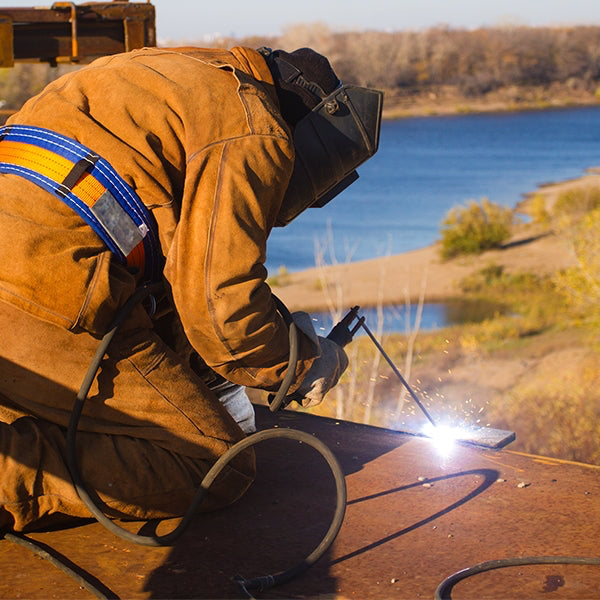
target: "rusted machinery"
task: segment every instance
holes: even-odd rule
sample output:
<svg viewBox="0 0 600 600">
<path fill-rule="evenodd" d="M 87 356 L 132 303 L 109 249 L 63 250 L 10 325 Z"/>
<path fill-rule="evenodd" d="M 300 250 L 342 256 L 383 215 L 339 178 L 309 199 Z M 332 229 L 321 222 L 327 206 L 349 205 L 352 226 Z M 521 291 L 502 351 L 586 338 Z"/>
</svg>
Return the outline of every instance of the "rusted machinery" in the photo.
<svg viewBox="0 0 600 600">
<path fill-rule="evenodd" d="M 149 2 L 130 2 L 126 0 L 115 0 L 108 2 L 89 2 L 78 4 L 71 2 L 56 2 L 48 7 L 5 8 L 0 6 L 0 68 L 12 67 L 15 62 L 47 62 L 53 65 L 60 63 L 86 63 L 100 56 L 118 53 L 156 44 L 155 7 Z"/>
</svg>

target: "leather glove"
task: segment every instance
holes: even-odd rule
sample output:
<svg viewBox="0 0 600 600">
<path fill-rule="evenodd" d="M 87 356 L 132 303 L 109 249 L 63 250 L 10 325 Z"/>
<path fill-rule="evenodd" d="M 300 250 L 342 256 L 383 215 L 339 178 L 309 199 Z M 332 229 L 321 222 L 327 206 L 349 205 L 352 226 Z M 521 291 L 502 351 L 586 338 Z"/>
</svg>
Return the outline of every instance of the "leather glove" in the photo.
<svg viewBox="0 0 600 600">
<path fill-rule="evenodd" d="M 319 349 L 319 353 L 294 395 L 302 398 L 297 401 L 304 407 L 315 406 L 321 402 L 328 391 L 335 386 L 348 365 L 348 359 L 342 347 L 325 337 L 317 336 L 312 325 L 312 321 L 306 313 L 294 313 L 292 316 L 297 327 L 308 336 Z"/>
</svg>

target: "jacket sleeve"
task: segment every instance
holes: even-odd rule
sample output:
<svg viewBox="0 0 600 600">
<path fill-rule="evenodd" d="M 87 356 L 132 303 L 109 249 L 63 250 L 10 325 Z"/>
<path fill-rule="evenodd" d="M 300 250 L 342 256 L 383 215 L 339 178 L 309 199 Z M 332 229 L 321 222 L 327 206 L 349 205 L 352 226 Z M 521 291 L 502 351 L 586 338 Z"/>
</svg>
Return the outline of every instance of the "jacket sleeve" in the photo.
<svg viewBox="0 0 600 600">
<path fill-rule="evenodd" d="M 189 158 L 180 218 L 167 259 L 165 275 L 171 286 L 175 303 L 188 338 L 195 349 L 209 366 L 229 380 L 242 385 L 267 389 L 277 389 L 285 371 L 289 354 L 288 329 L 276 309 L 270 289 L 265 281 L 267 274 L 265 267 L 267 237 L 274 223 L 292 170 L 293 156 L 288 141 L 275 136 L 250 134 L 214 145 Z M 297 368 L 297 383 L 292 386 L 292 392 L 311 365 L 315 352 L 309 341 L 300 334 L 300 358 Z"/>
</svg>

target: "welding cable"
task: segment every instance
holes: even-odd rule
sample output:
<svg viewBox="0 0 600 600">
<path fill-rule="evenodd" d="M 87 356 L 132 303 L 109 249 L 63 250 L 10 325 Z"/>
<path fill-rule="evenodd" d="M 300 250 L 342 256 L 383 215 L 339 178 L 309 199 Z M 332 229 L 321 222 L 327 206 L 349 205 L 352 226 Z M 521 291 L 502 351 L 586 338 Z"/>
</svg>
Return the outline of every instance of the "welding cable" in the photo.
<svg viewBox="0 0 600 600">
<path fill-rule="evenodd" d="M 100 499 L 93 500 L 84 483 L 78 468 L 76 449 L 76 432 L 85 401 L 107 349 L 117 330 L 135 305 L 154 294 L 160 289 L 155 284 L 139 288 L 118 313 L 112 325 L 101 341 L 84 378 L 73 407 L 67 433 L 67 463 L 77 493 L 88 509 L 100 524 L 120 538 L 133 543 L 149 546 L 161 546 L 172 545 L 184 532 L 201 505 L 208 489 L 219 474 L 235 456 L 247 448 L 267 439 L 286 438 L 309 445 L 322 455 L 331 469 L 336 487 L 336 504 L 334 514 L 328 530 L 319 545 L 299 565 L 280 573 L 248 580 L 237 576 L 236 581 L 244 590 L 255 589 L 263 590 L 290 580 L 310 567 L 324 554 L 334 541 L 341 527 L 345 513 L 347 495 L 344 474 L 335 456 L 325 444 L 310 434 L 299 430 L 274 428 L 255 433 L 241 440 L 227 450 L 214 464 L 204 477 L 189 508 L 175 529 L 165 535 L 143 535 L 133 533 L 119 526 L 106 516 L 99 506 Z M 290 327 L 290 347 L 297 349 L 296 332 L 294 328 Z M 290 350 L 290 363 L 295 362 L 296 351 Z M 289 386 L 290 377 L 284 379 L 282 387 Z M 288 365 L 288 372 L 295 372 L 295 364 Z M 283 395 L 288 391 L 284 388 Z"/>
<path fill-rule="evenodd" d="M 81 569 L 75 565 L 71 568 L 72 563 L 62 556 L 59 558 L 55 556 L 56 552 L 50 549 L 46 550 L 47 546 L 37 541 L 31 539 L 22 534 L 10 533 L 6 532 L 0 536 L 8 541 L 26 548 L 32 552 L 41 559 L 45 560 L 72 578 L 80 586 L 86 589 L 95 596 L 103 600 L 117 598 L 117 596 L 100 582 L 90 575 L 85 576 L 80 573 Z"/>
<path fill-rule="evenodd" d="M 298 358 L 298 338 L 296 325 L 291 314 L 283 302 L 277 296 L 272 295 L 274 301 L 282 317 L 288 328 L 289 336 L 289 355 L 287 368 L 280 386 L 276 394 L 269 397 L 269 408 L 271 412 L 276 412 L 281 408 L 285 400 L 288 391 L 295 376 L 295 372 Z"/>
<path fill-rule="evenodd" d="M 451 600 L 450 592 L 453 586 L 463 579 L 491 570 L 510 567 L 546 564 L 562 564 L 585 565 L 600 565 L 600 558 L 573 557 L 563 556 L 542 556 L 538 557 L 524 557 L 510 558 L 487 561 L 459 571 L 446 578 L 437 588 L 434 596 L 434 600 Z"/>
</svg>

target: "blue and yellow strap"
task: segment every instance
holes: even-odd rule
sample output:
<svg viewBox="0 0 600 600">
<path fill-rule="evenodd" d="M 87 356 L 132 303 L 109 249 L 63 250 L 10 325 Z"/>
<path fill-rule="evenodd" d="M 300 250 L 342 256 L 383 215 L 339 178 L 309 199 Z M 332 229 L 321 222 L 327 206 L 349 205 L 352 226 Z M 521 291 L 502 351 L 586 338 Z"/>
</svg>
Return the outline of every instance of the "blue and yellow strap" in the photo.
<svg viewBox="0 0 600 600">
<path fill-rule="evenodd" d="M 157 280 L 161 272 L 162 260 L 156 225 L 150 213 L 135 192 L 116 172 L 107 161 L 73 139 L 43 128 L 21 125 L 0 126 L 0 173 L 10 173 L 22 176 L 59 198 L 74 210 L 96 233 L 123 264 L 138 267 L 148 281 Z"/>
</svg>

